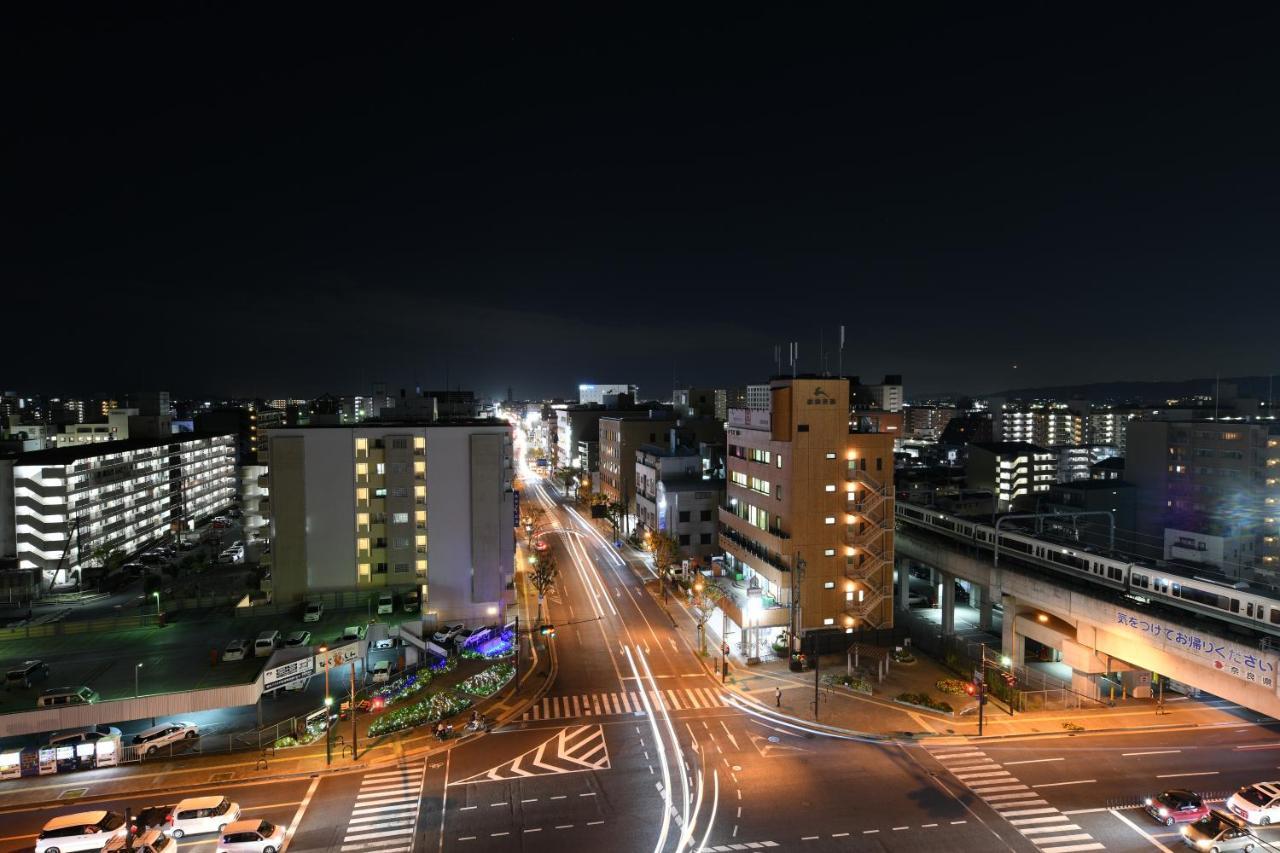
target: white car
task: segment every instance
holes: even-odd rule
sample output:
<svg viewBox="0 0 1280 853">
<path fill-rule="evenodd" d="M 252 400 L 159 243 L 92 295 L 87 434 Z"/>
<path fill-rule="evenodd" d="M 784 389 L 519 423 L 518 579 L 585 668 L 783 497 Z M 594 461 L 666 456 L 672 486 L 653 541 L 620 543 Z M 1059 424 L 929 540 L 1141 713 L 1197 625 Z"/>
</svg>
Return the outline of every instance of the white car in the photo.
<svg viewBox="0 0 1280 853">
<path fill-rule="evenodd" d="M 162 830 L 153 829 L 147 831 L 131 840 L 127 838 L 121 838 L 111 841 L 103 848 L 105 853 L 125 853 L 130 850 L 134 853 L 177 853 L 177 842 L 172 838 L 164 834 Z"/>
<path fill-rule="evenodd" d="M 350 642 L 358 640 L 362 640 L 366 637 L 367 629 L 366 625 L 347 626 L 339 638 L 339 642 Z"/>
<path fill-rule="evenodd" d="M 194 739 L 199 737 L 199 727 L 194 723 L 174 721 L 157 725 L 143 731 L 132 737 L 132 744 L 140 747 L 145 754 L 150 755 L 154 753 L 162 747 L 180 741 Z"/>
<path fill-rule="evenodd" d="M 309 645 L 311 640 L 311 632 L 305 630 L 293 631 L 286 637 L 284 645 L 287 647 L 297 647 Z"/>
<path fill-rule="evenodd" d="M 99 810 L 69 814 L 54 818 L 46 823 L 37 838 L 35 846 L 36 853 L 67 853 L 71 851 L 100 850 L 113 840 L 126 837 L 127 827 L 123 816 L 113 812 Z"/>
<path fill-rule="evenodd" d="M 167 820 L 169 828 L 167 832 L 175 838 L 180 839 L 187 835 L 221 832 L 240 819 L 240 806 L 224 797 L 217 795 L 184 799 L 173 808 Z"/>
<path fill-rule="evenodd" d="M 244 660 L 248 653 L 249 645 L 247 641 L 243 639 L 236 639 L 229 642 L 223 652 L 223 661 L 237 661 Z"/>
<path fill-rule="evenodd" d="M 1280 781 L 1256 783 L 1242 787 L 1227 800 L 1229 810 L 1251 824 L 1264 826 L 1280 821 Z"/>
<path fill-rule="evenodd" d="M 231 564 L 236 564 L 244 562 L 244 549 L 232 547 L 221 552 L 218 558 L 218 563 Z"/>
<path fill-rule="evenodd" d="M 382 660 L 375 663 L 371 670 L 371 679 L 373 683 L 386 683 L 390 680 L 391 672 L 391 661 Z"/>
<path fill-rule="evenodd" d="M 394 613 L 394 602 L 393 595 L 388 593 L 379 594 L 377 605 L 377 613 L 380 615 Z"/>
<path fill-rule="evenodd" d="M 302 620 L 304 623 L 313 622 L 318 622 L 323 614 L 323 604 L 320 602 L 308 602 L 305 606 Z"/>
<path fill-rule="evenodd" d="M 433 634 L 432 639 L 437 644 L 444 645 L 451 643 L 458 634 L 463 630 L 464 626 L 460 624 L 450 625 L 446 624 L 438 631 Z"/>
<path fill-rule="evenodd" d="M 282 846 L 286 830 L 284 826 L 263 820 L 241 820 L 227 826 L 219 839 L 215 853 L 277 853 Z"/>
</svg>

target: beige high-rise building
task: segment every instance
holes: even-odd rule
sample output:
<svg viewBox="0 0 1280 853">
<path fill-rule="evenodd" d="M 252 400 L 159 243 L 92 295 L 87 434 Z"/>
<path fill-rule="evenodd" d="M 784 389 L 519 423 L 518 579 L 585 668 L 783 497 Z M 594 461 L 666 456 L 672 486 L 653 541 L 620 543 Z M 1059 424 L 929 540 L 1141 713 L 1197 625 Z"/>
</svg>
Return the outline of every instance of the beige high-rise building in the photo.
<svg viewBox="0 0 1280 853">
<path fill-rule="evenodd" d="M 757 655 L 790 624 L 799 638 L 812 632 L 852 632 L 860 628 L 884 628 L 893 624 L 893 434 L 849 433 L 849 380 L 809 376 L 772 380 L 769 409 L 729 409 L 726 502 L 720 509 L 720 543 L 726 553 L 726 568 L 741 584 L 723 584 L 731 593 L 722 608 L 744 634 L 747 656 Z"/>
<path fill-rule="evenodd" d="M 636 452 L 642 445 L 659 443 L 665 440 L 669 431 L 678 423 L 673 412 L 657 410 L 614 415 L 599 418 L 599 461 L 600 491 L 611 500 L 626 503 L 626 515 L 635 515 L 636 475 Z M 634 525 L 629 519 L 624 532 L 629 533 Z"/>
</svg>

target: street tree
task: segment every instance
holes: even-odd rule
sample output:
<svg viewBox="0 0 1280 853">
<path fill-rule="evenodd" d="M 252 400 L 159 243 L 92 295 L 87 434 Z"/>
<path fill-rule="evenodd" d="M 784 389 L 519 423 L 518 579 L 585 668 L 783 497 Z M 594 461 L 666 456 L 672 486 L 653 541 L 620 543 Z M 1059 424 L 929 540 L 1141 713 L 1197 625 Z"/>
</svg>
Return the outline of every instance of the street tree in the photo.
<svg viewBox="0 0 1280 853">
<path fill-rule="evenodd" d="M 710 582 L 699 575 L 693 586 L 693 604 L 698 634 L 699 652 L 704 655 L 706 651 L 705 636 L 705 626 L 711 614 L 726 596 L 724 589 L 718 585 Z"/>
<path fill-rule="evenodd" d="M 668 533 L 659 531 L 653 533 L 650 543 L 652 549 L 655 569 L 658 573 L 664 596 L 666 599 L 670 575 L 670 571 L 679 553 L 679 546 L 675 538 Z"/>
<path fill-rule="evenodd" d="M 558 568 L 555 554 L 549 551 L 540 556 L 531 558 L 531 567 L 529 571 L 529 580 L 537 592 L 537 623 L 541 624 L 543 603 L 546 595 L 554 591 L 558 576 Z"/>
</svg>

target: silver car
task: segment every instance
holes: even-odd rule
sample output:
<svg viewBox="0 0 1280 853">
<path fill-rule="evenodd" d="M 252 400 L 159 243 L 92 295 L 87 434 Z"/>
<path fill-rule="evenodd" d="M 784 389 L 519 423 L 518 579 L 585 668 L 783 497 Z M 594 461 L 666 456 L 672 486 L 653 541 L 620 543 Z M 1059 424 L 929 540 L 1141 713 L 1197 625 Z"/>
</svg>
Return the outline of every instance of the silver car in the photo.
<svg viewBox="0 0 1280 853">
<path fill-rule="evenodd" d="M 1227 851 L 1251 851 L 1260 846 L 1260 839 L 1253 835 L 1245 822 L 1233 815 L 1219 810 L 1213 810 L 1207 817 L 1182 827 L 1181 833 L 1184 844 L 1194 849 L 1211 853 L 1227 853 Z"/>
</svg>

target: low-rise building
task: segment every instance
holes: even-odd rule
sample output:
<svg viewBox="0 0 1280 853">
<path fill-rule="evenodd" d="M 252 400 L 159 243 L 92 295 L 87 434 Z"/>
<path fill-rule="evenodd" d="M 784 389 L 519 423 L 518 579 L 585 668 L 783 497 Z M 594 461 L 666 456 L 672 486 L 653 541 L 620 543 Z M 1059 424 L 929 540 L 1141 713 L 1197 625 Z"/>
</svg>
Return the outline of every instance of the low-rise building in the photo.
<svg viewBox="0 0 1280 853">
<path fill-rule="evenodd" d="M 999 511 L 1028 508 L 1034 509 L 1035 497 L 1046 492 L 1057 479 L 1057 459 L 1052 451 L 1027 442 L 988 442 L 970 444 L 966 464 L 966 484 L 970 489 L 989 490 L 995 495 Z"/>
<path fill-rule="evenodd" d="M 679 558 L 706 564 L 712 555 L 719 553 L 718 536 L 718 509 L 724 497 L 724 481 L 706 476 L 704 469 L 705 461 L 701 452 L 696 448 L 675 445 L 673 440 L 667 446 L 643 445 L 636 451 L 636 496 L 637 532 L 642 535 L 655 531 L 671 535 L 676 540 Z"/>
</svg>

